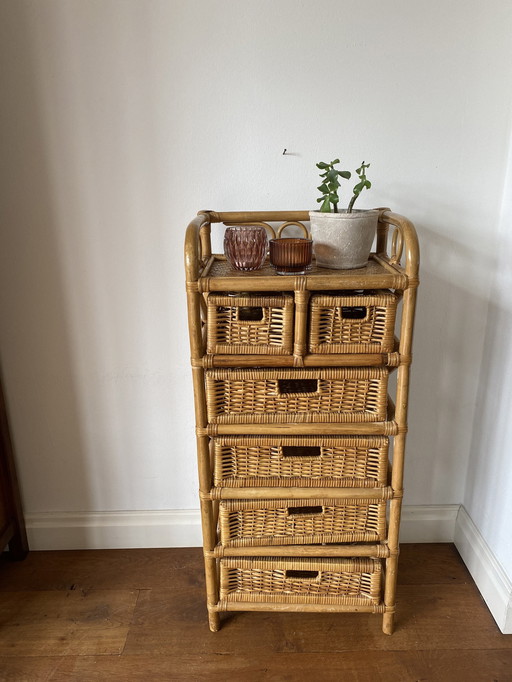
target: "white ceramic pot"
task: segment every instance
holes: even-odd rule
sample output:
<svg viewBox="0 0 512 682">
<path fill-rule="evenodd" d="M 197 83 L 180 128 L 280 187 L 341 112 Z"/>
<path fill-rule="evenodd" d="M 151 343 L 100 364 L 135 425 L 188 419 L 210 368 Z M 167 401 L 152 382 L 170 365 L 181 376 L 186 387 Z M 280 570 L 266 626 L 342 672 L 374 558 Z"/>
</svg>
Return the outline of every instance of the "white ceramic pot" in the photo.
<svg viewBox="0 0 512 682">
<path fill-rule="evenodd" d="M 345 211 L 338 213 L 325 213 L 317 211 L 310 211 L 310 226 L 317 266 L 335 269 L 354 269 L 364 267 L 367 263 L 376 231 L 379 212 L 375 210 L 355 210 L 350 213 Z"/>
</svg>

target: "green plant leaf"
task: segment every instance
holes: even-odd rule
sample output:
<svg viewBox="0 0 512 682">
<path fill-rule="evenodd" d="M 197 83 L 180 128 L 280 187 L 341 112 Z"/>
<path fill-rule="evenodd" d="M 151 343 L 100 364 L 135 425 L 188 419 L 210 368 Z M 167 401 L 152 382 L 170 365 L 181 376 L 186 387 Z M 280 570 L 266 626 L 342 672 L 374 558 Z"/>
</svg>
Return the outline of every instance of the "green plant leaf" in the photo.
<svg viewBox="0 0 512 682">
<path fill-rule="evenodd" d="M 324 193 L 326 193 L 330 190 L 325 182 L 316 188 L 321 192 Z"/>
<path fill-rule="evenodd" d="M 338 158 L 336 159 L 335 160 L 331 162 L 331 166 L 335 164 L 340 163 L 340 161 Z"/>
<path fill-rule="evenodd" d="M 327 164 L 323 162 L 320 162 L 316 164 L 317 167 L 321 169 L 325 169 L 329 168 L 328 164 Z"/>
<path fill-rule="evenodd" d="M 351 172 L 349 171 L 338 171 L 338 174 L 342 177 L 346 179 L 350 179 L 351 175 Z"/>
<path fill-rule="evenodd" d="M 368 189 L 372 188 L 371 187 L 371 183 L 370 181 L 366 181 L 365 186 Z"/>
<path fill-rule="evenodd" d="M 328 198 L 326 198 L 322 204 L 321 208 L 320 206 L 320 211 L 323 212 L 331 212 L 331 208 L 330 203 Z"/>
</svg>

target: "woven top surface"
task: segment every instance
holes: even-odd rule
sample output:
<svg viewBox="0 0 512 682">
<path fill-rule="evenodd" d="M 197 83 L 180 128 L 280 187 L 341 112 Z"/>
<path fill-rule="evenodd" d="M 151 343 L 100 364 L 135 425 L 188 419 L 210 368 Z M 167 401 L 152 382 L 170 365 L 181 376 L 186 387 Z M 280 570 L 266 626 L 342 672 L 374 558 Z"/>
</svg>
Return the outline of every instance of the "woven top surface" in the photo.
<svg viewBox="0 0 512 682">
<path fill-rule="evenodd" d="M 207 276 L 214 277 L 251 277 L 272 276 L 281 279 L 282 275 L 277 275 L 273 268 L 267 260 L 261 269 L 253 271 L 241 271 L 235 270 L 223 257 L 217 258 Z M 374 260 L 369 260 L 366 267 L 355 270 L 343 270 L 320 267 L 313 263 L 310 270 L 309 269 L 306 276 L 333 275 L 340 275 L 357 273 L 358 275 L 381 274 L 390 274 L 385 268 Z"/>
<path fill-rule="evenodd" d="M 371 276 L 384 278 L 382 283 L 383 289 L 391 285 L 387 282 L 392 278 L 401 275 L 397 270 L 394 275 L 392 268 L 388 269 L 376 261 L 370 258 L 366 266 L 362 268 L 351 270 L 342 270 L 319 267 L 313 262 L 310 270 L 304 275 L 308 278 L 322 278 L 335 277 L 341 280 L 338 288 L 343 289 L 342 280 L 347 279 L 347 288 L 351 288 L 350 280 L 355 278 L 359 279 Z M 267 260 L 259 270 L 245 272 L 236 270 L 221 256 L 216 255 L 213 263 L 206 276 L 209 278 L 232 278 L 233 280 L 242 278 L 246 280 L 250 278 L 255 279 L 266 277 L 274 277 L 282 281 L 289 277 L 277 275 L 274 269 Z M 296 275 L 290 275 L 290 279 Z"/>
</svg>

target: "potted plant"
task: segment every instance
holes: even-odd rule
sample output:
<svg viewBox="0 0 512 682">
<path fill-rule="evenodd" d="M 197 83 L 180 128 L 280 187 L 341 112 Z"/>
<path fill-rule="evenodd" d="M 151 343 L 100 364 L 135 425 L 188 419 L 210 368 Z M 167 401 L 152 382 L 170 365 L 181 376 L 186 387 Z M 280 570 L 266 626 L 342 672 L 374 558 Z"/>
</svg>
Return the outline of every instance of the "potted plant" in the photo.
<svg viewBox="0 0 512 682">
<path fill-rule="evenodd" d="M 376 230 L 378 218 L 378 210 L 354 210 L 353 206 L 362 191 L 372 186 L 365 174 L 370 165 L 363 162 L 356 172 L 358 180 L 346 210 L 338 211 L 340 179 L 351 179 L 351 171 L 336 170 L 335 166 L 341 162 L 338 158 L 330 163 L 321 162 L 316 164 L 321 171 L 322 182 L 318 189 L 322 196 L 316 201 L 321 204 L 320 211 L 310 211 L 310 223 L 317 265 L 323 267 L 338 269 L 354 269 L 364 267 L 367 263 Z"/>
</svg>

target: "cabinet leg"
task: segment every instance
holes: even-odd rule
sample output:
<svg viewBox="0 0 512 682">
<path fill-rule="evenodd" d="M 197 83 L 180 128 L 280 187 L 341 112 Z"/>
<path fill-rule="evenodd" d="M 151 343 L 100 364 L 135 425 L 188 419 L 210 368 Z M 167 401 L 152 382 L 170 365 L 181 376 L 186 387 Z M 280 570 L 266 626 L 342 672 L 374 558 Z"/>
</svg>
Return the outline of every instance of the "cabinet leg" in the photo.
<svg viewBox="0 0 512 682">
<path fill-rule="evenodd" d="M 218 587 L 218 571 L 216 559 L 209 557 L 205 557 L 205 570 L 208 613 L 210 631 L 215 632 L 220 629 L 220 620 L 219 613 L 213 609 L 217 603 L 219 598 Z"/>
<path fill-rule="evenodd" d="M 22 534 L 18 533 L 12 538 L 8 541 L 8 550 L 5 554 L 6 558 L 11 561 L 20 561 L 26 558 L 28 551 L 28 546 L 26 536 L 23 530 Z"/>
<path fill-rule="evenodd" d="M 394 630 L 394 615 L 396 614 L 392 613 L 384 613 L 382 627 L 383 633 L 388 635 L 392 635 Z"/>
<path fill-rule="evenodd" d="M 211 632 L 216 632 L 220 630 L 220 616 L 218 612 L 209 610 L 208 613 L 209 627 Z"/>
</svg>

